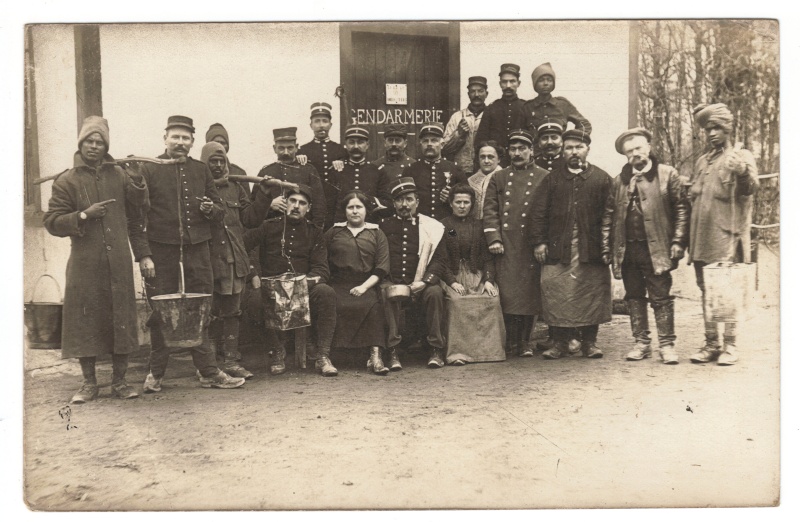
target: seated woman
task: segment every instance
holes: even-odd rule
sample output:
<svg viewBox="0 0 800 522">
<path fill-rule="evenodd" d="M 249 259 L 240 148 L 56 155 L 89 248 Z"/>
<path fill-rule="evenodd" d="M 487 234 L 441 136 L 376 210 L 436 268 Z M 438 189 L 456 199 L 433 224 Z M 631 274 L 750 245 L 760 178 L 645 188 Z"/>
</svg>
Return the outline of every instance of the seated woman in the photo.
<svg viewBox="0 0 800 522">
<path fill-rule="evenodd" d="M 335 291 L 337 299 L 337 322 L 332 346 L 351 348 L 370 347 L 371 353 L 367 365 L 375 374 L 386 375 L 390 370 L 383 365 L 381 350 L 386 345 L 384 312 L 377 284 L 389 273 L 389 251 L 386 237 L 376 224 L 366 222 L 370 200 L 366 194 L 357 190 L 346 193 L 340 201 L 340 208 L 344 210 L 347 221 L 334 224 L 324 235 L 329 257 L 330 285 Z"/>
<path fill-rule="evenodd" d="M 475 203 L 473 206 L 472 215 L 478 219 L 482 219 L 484 197 L 492 174 L 502 168 L 499 164 L 504 155 L 504 148 L 500 146 L 494 141 L 490 141 L 479 144 L 478 153 L 478 160 L 479 170 L 474 174 L 468 178 L 468 182 L 475 192 Z"/>
<path fill-rule="evenodd" d="M 468 362 L 505 361 L 504 339 L 506 334 L 497 286 L 494 282 L 494 261 L 488 249 L 482 228 L 482 222 L 469 215 L 475 203 L 475 192 L 471 186 L 462 183 L 455 186 L 448 196 L 453 213 L 442 220 L 448 257 L 442 283 L 447 299 L 448 324 L 447 331 L 448 347 L 446 361 L 454 365 L 463 365 Z"/>
</svg>

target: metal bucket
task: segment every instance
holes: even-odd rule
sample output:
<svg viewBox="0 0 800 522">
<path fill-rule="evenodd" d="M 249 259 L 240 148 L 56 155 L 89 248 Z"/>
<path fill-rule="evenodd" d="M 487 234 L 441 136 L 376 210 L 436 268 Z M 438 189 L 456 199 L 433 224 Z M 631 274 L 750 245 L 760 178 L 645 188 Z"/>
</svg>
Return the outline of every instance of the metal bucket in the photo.
<svg viewBox="0 0 800 522">
<path fill-rule="evenodd" d="M 705 289 L 706 305 L 706 320 L 710 322 L 735 322 L 746 318 L 755 294 L 756 270 L 756 263 L 738 263 L 722 262 L 709 264 L 703 267 L 703 277 Z"/>
<path fill-rule="evenodd" d="M 308 281 L 304 274 L 285 273 L 278 276 L 268 277 L 262 277 L 262 281 L 270 300 L 264 302 L 265 327 L 283 331 L 305 327 L 311 325 Z"/>
<path fill-rule="evenodd" d="M 45 274 L 38 278 L 34 286 L 31 301 L 24 303 L 24 322 L 27 332 L 27 345 L 29 349 L 61 349 L 61 342 L 63 303 L 63 299 L 59 283 L 52 276 Z M 55 283 L 62 302 L 57 303 L 51 302 L 34 302 L 36 291 L 40 282 L 43 277 L 48 277 Z"/>
<path fill-rule="evenodd" d="M 151 304 L 160 324 L 165 346 L 172 349 L 178 349 L 193 348 L 201 345 L 203 341 L 203 331 L 210 318 L 212 294 L 176 293 L 151 297 Z"/>
</svg>

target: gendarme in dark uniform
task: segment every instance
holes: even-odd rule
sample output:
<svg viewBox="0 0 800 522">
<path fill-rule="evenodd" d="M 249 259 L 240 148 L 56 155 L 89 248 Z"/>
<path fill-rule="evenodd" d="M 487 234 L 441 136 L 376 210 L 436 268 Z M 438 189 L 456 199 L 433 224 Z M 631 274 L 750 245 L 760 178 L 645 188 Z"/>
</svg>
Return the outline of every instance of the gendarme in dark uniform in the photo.
<svg viewBox="0 0 800 522">
<path fill-rule="evenodd" d="M 534 157 L 534 163 L 539 167 L 551 172 L 560 168 L 564 162 L 562 151 L 560 145 L 556 151 L 540 150 Z M 561 143 L 561 136 L 566 126 L 561 121 L 553 120 L 547 120 L 536 129 L 537 149 L 541 149 L 541 140 L 543 136 L 552 136 L 557 137 L 558 143 Z"/>
<path fill-rule="evenodd" d="M 304 184 L 310 187 L 314 201 L 324 202 L 325 200 L 322 184 L 315 168 L 309 164 L 301 166 L 296 159 L 296 149 L 294 153 L 289 154 L 282 160 L 279 156 L 279 161 L 263 167 L 258 173 L 258 177 L 269 176 L 278 180 L 298 184 Z M 276 145 L 280 142 L 296 142 L 296 127 L 273 129 L 274 138 Z M 325 212 L 325 204 L 311 207 L 309 220 L 315 225 L 322 228 L 324 224 Z M 281 187 L 264 187 L 271 200 L 281 196 L 282 191 Z M 266 218 L 274 217 L 279 214 L 272 208 Z"/>
<path fill-rule="evenodd" d="M 509 144 L 508 135 L 512 130 L 524 128 L 525 120 L 525 114 L 523 110 L 524 101 L 517 96 L 515 88 L 513 93 L 503 92 L 502 96 L 487 106 L 483 113 L 482 120 L 475 136 L 475 145 L 492 140 L 507 149 Z M 513 75 L 519 80 L 520 67 L 515 64 L 502 64 L 499 76 Z"/>
<path fill-rule="evenodd" d="M 407 129 L 405 125 L 401 124 L 390 124 L 385 126 L 384 131 L 384 140 L 393 137 L 401 138 L 405 144 L 398 147 L 398 154 L 394 155 L 390 154 L 389 146 L 386 147 L 388 153 L 372 162 L 375 165 L 382 168 L 391 182 L 403 176 L 403 171 L 418 160 L 407 155 L 405 151 L 407 144 Z"/>
<path fill-rule="evenodd" d="M 356 149 L 352 155 L 348 150 L 348 158 L 345 162 L 342 170 L 335 173 L 335 183 L 338 188 L 337 195 L 337 202 L 339 195 L 344 195 L 353 190 L 359 190 L 367 195 L 374 204 L 377 200 L 381 206 L 391 209 L 392 203 L 389 191 L 389 185 L 390 181 L 384 170 L 366 161 L 366 154 L 361 154 L 357 162 L 358 152 Z M 369 132 L 366 128 L 356 125 L 349 125 L 345 131 L 345 140 L 364 140 L 369 141 Z M 345 220 L 344 210 L 339 205 L 335 205 L 334 209 L 333 222 L 341 222 Z"/>
<path fill-rule="evenodd" d="M 419 201 L 419 212 L 435 219 L 440 220 L 452 213 L 451 209 L 447 201 L 442 201 L 440 195 L 443 190 L 461 183 L 467 183 L 467 177 L 456 164 L 441 158 L 442 140 L 444 133 L 444 127 L 439 123 L 430 123 L 422 126 L 419 132 L 420 141 L 426 136 L 431 136 L 439 138 L 438 153 L 434 148 L 435 158 L 426 157 L 425 150 L 421 159 L 404 170 L 403 177 L 409 177 L 414 180 Z"/>
</svg>

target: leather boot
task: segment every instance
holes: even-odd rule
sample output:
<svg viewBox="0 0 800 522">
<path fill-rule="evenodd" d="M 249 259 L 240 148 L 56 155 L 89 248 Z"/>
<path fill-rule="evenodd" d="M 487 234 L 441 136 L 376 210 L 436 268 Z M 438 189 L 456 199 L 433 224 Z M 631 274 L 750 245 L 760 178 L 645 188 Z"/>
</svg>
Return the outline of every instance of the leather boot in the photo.
<svg viewBox="0 0 800 522">
<path fill-rule="evenodd" d="M 71 398 L 70 404 L 81 404 L 95 399 L 98 395 L 99 390 L 97 386 L 96 375 L 96 357 L 80 357 L 79 360 L 84 380 L 82 386 L 76 394 Z"/>
<path fill-rule="evenodd" d="M 567 329 L 562 327 L 553 327 L 553 346 L 542 353 L 543 358 L 552 360 L 561 358 L 567 350 Z"/>
<path fill-rule="evenodd" d="M 223 319 L 215 316 L 211 316 L 208 329 L 209 342 L 211 347 L 214 352 L 216 360 L 218 366 L 221 366 L 224 362 L 224 357 L 223 348 L 224 344 L 223 335 Z"/>
<path fill-rule="evenodd" d="M 604 353 L 596 346 L 596 341 L 599 325 L 590 325 L 586 326 L 580 327 L 581 340 L 581 349 L 585 357 L 593 359 L 602 358 Z"/>
<path fill-rule="evenodd" d="M 674 302 L 670 301 L 654 308 L 659 342 L 660 355 L 661 359 L 664 364 L 678 364 L 678 357 L 675 348 L 674 311 Z"/>
<path fill-rule="evenodd" d="M 438 348 L 432 348 L 432 354 L 427 364 L 428 368 L 436 369 L 444 367 L 445 364 L 442 355 L 442 350 Z"/>
<path fill-rule="evenodd" d="M 396 347 L 388 348 L 389 364 L 389 369 L 392 371 L 398 371 L 402 370 L 402 366 L 398 355 Z"/>
<path fill-rule="evenodd" d="M 226 373 L 233 377 L 237 377 L 249 379 L 255 375 L 240 364 L 241 356 L 238 347 L 239 340 L 240 316 L 232 316 L 223 318 L 223 342 L 222 351 L 224 355 L 224 359 L 220 367 Z"/>
<path fill-rule="evenodd" d="M 646 299 L 629 299 L 628 302 L 631 328 L 635 343 L 634 348 L 626 355 L 626 359 L 630 361 L 642 360 L 651 356 L 651 342 L 648 322 L 647 307 L 647 303 Z"/>
<path fill-rule="evenodd" d="M 384 375 L 388 374 L 390 370 L 384 366 L 381 356 L 380 349 L 379 347 L 371 347 L 371 351 L 369 360 L 367 362 L 367 368 L 372 370 L 374 374 L 380 375 Z"/>
<path fill-rule="evenodd" d="M 134 388 L 128 385 L 125 380 L 128 364 L 128 354 L 112 354 L 112 383 L 111 390 L 114 397 L 125 399 L 137 398 L 139 395 Z"/>
<path fill-rule="evenodd" d="M 277 347 L 272 350 L 271 355 L 271 360 L 269 370 L 272 375 L 279 375 L 285 373 L 286 369 L 285 363 L 286 351 L 282 341 L 279 341 Z"/>
</svg>

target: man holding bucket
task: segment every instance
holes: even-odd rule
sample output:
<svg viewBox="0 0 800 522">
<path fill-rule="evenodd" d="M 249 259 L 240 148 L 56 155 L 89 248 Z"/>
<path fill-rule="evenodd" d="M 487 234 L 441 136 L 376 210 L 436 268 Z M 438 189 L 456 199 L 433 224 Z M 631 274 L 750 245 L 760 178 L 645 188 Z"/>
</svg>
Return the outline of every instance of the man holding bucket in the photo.
<svg viewBox="0 0 800 522">
<path fill-rule="evenodd" d="M 166 150 L 159 158 L 178 160 L 173 164 L 146 165 L 142 172 L 150 190 L 150 207 L 147 214 L 147 232 L 145 241 L 134 253 L 139 262 L 148 296 L 153 303 L 151 298 L 180 292 L 211 295 L 213 288 L 213 276 L 209 246 L 211 236 L 211 222 L 221 222 L 225 216 L 220 197 L 214 183 L 214 179 L 207 165 L 187 156 L 194 142 L 194 129 L 192 120 L 184 116 L 169 116 L 164 138 Z M 208 338 L 208 324 L 202 327 L 202 343 L 191 348 L 192 359 L 199 372 L 202 387 L 234 388 L 244 385 L 244 378 L 231 377 L 217 367 L 214 353 Z M 162 322 L 155 312 L 148 321 L 151 337 L 150 370 L 143 387 L 145 393 L 160 392 L 162 380 L 168 364 L 170 349 L 165 342 Z"/>
<path fill-rule="evenodd" d="M 698 159 L 689 194 L 692 204 L 689 260 L 694 266 L 698 285 L 703 295 L 705 326 L 705 345 L 689 359 L 696 363 L 716 362 L 721 366 L 733 365 L 738 359 L 735 353 L 736 331 L 736 320 L 725 321 L 723 345 L 719 343 L 717 323 L 710 320 L 712 315 L 708 298 L 704 270 L 714 263 L 745 263 L 750 261 L 750 225 L 752 221 L 753 196 L 759 185 L 757 168 L 752 152 L 731 145 L 731 135 L 733 127 L 733 115 L 725 104 L 718 103 L 704 107 L 695 113 L 695 123 L 705 131 L 711 150 Z M 732 288 L 737 292 L 744 292 L 743 288 Z"/>
<path fill-rule="evenodd" d="M 78 137 L 78 151 L 74 156 L 74 167 L 54 181 L 48 210 L 44 216 L 44 227 L 54 236 L 71 238 L 71 252 L 67 266 L 62 325 L 62 358 L 78 357 L 85 382 L 70 402 L 78 404 L 95 399 L 99 393 L 94 364 L 98 355 L 112 354 L 112 396 L 125 399 L 138 397 L 138 393 L 125 382 L 129 354 L 138 349 L 137 322 L 132 264 L 129 247 L 129 237 L 135 251 L 141 243 L 144 235 L 139 207 L 147 201 L 147 188 L 140 174 L 123 171 L 108 154 L 110 141 L 108 122 L 99 116 L 89 116 L 84 121 Z"/>
<path fill-rule="evenodd" d="M 248 252 L 258 246 L 261 272 L 261 277 L 278 281 L 283 274 L 291 277 L 304 276 L 309 289 L 305 297 L 303 283 L 297 284 L 288 308 L 276 309 L 283 304 L 269 293 L 274 290 L 262 283 L 262 301 L 265 306 L 277 307 L 267 313 L 289 319 L 280 329 L 285 330 L 307 326 L 298 319 L 309 309 L 311 322 L 315 335 L 318 354 L 315 367 L 325 376 L 335 376 L 339 373 L 330 360 L 330 349 L 336 325 L 336 296 L 334 290 L 326 284 L 329 278 L 328 257 L 321 229 L 308 221 L 306 217 L 311 210 L 313 189 L 299 182 L 296 187 L 285 191 L 286 209 L 285 216 L 269 218 L 258 227 L 245 232 L 245 247 Z M 274 346 L 270 370 L 273 375 L 285 373 L 285 348 L 281 339 L 276 338 L 275 330 L 267 329 L 270 334 L 268 342 Z M 298 294 L 304 299 L 296 299 L 294 294 Z"/>
</svg>

